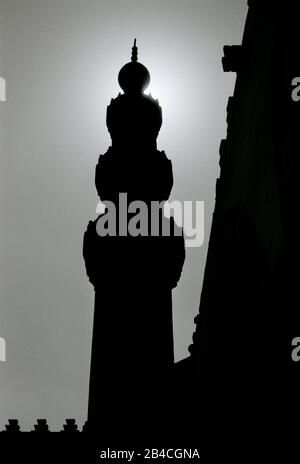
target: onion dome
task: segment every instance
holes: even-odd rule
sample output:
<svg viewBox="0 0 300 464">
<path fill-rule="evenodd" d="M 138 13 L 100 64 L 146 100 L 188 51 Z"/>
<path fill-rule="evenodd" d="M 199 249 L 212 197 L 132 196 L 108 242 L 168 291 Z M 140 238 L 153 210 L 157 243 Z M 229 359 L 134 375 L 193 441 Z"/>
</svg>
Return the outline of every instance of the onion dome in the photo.
<svg viewBox="0 0 300 464">
<path fill-rule="evenodd" d="M 138 94 L 143 93 L 148 86 L 150 82 L 150 75 L 148 70 L 145 66 L 138 62 L 138 49 L 136 45 L 136 38 L 134 44 L 132 48 L 132 52 L 131 61 L 123 66 L 120 71 L 118 77 L 118 81 L 120 86 L 125 94 Z"/>
</svg>

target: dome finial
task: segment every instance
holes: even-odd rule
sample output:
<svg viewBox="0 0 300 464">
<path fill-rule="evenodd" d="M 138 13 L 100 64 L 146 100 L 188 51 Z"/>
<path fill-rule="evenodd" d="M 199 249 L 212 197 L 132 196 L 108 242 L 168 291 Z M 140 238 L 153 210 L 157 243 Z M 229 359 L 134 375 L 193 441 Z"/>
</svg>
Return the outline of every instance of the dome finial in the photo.
<svg viewBox="0 0 300 464">
<path fill-rule="evenodd" d="M 124 65 L 121 69 L 118 76 L 118 80 L 121 88 L 123 89 L 125 94 L 139 94 L 143 93 L 148 86 L 150 81 L 150 76 L 149 72 L 145 66 L 138 61 L 138 49 L 136 45 L 136 39 L 134 39 L 134 43 L 132 48 L 132 52 L 131 61 Z"/>
<path fill-rule="evenodd" d="M 138 60 L 138 49 L 136 45 L 136 39 L 134 39 L 134 44 L 132 48 L 132 52 L 131 61 L 133 62 L 137 62 Z"/>
</svg>

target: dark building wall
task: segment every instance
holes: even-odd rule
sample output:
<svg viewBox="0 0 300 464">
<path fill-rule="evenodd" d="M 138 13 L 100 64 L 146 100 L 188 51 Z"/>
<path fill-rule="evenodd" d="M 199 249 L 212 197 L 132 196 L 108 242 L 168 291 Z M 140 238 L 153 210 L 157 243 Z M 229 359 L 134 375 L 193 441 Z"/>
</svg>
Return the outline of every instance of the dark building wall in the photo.
<svg viewBox="0 0 300 464">
<path fill-rule="evenodd" d="M 258 408 L 263 404 L 271 404 L 275 397 L 283 398 L 287 392 L 296 391 L 299 385 L 299 373 L 291 359 L 291 342 L 299 326 L 297 283 L 297 264 L 299 253 L 297 240 L 299 229 L 297 223 L 298 197 L 298 157 L 299 149 L 298 134 L 299 110 L 292 98 L 292 79 L 300 74 L 298 70 L 299 42 L 297 38 L 297 8 L 294 2 L 266 2 L 250 1 L 242 46 L 224 46 L 223 67 L 225 71 L 238 73 L 234 94 L 228 101 L 228 133 L 220 148 L 221 173 L 216 185 L 216 199 L 199 314 L 193 344 L 190 348 L 197 375 L 199 391 L 218 408 L 226 407 L 232 410 Z"/>
</svg>

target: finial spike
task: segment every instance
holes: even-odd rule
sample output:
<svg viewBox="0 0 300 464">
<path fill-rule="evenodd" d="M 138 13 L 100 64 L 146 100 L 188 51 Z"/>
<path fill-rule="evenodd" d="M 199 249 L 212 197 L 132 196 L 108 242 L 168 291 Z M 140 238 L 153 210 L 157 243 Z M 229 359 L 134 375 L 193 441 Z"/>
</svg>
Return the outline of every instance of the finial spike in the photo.
<svg viewBox="0 0 300 464">
<path fill-rule="evenodd" d="M 137 62 L 138 60 L 138 49 L 136 45 L 136 39 L 134 39 L 134 44 L 132 48 L 132 52 L 131 61 L 133 62 Z"/>
</svg>

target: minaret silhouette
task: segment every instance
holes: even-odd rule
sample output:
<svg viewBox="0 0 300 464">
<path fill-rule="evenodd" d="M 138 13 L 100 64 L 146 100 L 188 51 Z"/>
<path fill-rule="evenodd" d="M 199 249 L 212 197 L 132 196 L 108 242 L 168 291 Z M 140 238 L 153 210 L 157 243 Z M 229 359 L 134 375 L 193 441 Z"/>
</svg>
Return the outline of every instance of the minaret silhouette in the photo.
<svg viewBox="0 0 300 464">
<path fill-rule="evenodd" d="M 119 72 L 118 81 L 124 92 L 111 102 L 107 109 L 107 124 L 112 143 L 105 155 L 100 155 L 96 170 L 96 189 L 106 209 L 95 221 L 91 221 L 84 236 L 83 251 L 88 278 L 95 288 L 95 306 L 89 391 L 88 421 L 86 429 L 96 432 L 100 431 L 110 436 L 143 432 L 154 420 L 156 431 L 158 425 L 170 420 L 172 405 L 172 377 L 174 358 L 172 312 L 172 289 L 177 285 L 185 258 L 183 231 L 177 227 L 173 219 L 167 219 L 160 208 L 159 227 L 154 234 L 150 233 L 154 224 L 151 206 L 163 203 L 168 199 L 173 185 L 172 164 L 164 152 L 157 149 L 156 141 L 162 122 L 162 112 L 157 100 L 143 93 L 151 80 L 147 68 L 138 62 L 138 52 L 135 40 L 130 63 L 125 64 Z M 116 206 L 116 229 L 104 235 L 99 233 L 97 224 L 105 219 L 111 204 Z M 146 209 L 147 224 L 147 234 L 134 214 L 139 211 L 136 201 L 142 202 Z M 118 199 L 126 194 L 130 211 L 125 211 Z M 137 229 L 134 234 L 126 233 L 131 220 L 135 222 Z M 170 227 L 170 235 L 164 233 Z M 126 227 L 124 232 L 124 214 Z"/>
</svg>

